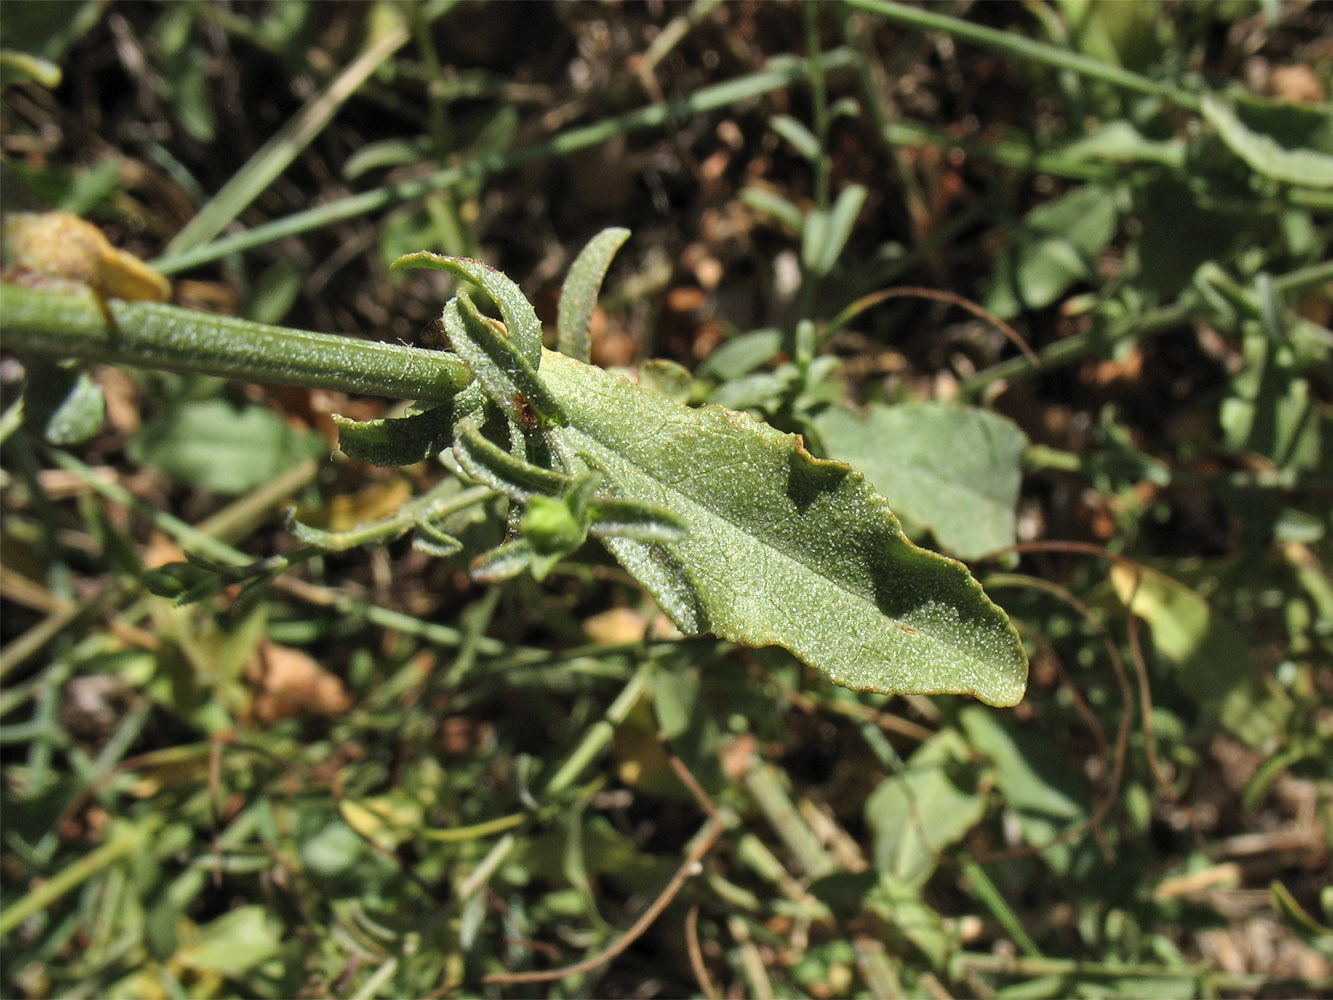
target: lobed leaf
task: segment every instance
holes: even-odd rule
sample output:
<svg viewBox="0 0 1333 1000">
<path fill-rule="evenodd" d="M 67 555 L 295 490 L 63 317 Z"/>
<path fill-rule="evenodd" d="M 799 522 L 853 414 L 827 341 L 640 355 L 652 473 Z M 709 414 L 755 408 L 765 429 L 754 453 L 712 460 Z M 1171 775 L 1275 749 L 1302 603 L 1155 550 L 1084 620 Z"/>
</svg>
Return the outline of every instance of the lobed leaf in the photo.
<svg viewBox="0 0 1333 1000">
<path fill-rule="evenodd" d="M 717 405 L 693 410 L 596 368 L 548 351 L 543 360 L 542 381 L 566 412 L 565 422 L 546 431 L 552 448 L 568 465 L 581 461 L 606 474 L 605 491 L 670 510 L 688 532 L 682 540 L 664 544 L 609 537 L 604 544 L 651 592 L 682 632 L 708 632 L 751 646 L 781 645 L 846 687 L 887 692 L 970 693 L 993 705 L 1011 705 L 1021 698 L 1026 682 L 1026 655 L 1011 624 L 959 562 L 915 547 L 904 535 L 886 501 L 846 464 L 815 459 L 798 438 Z"/>
</svg>

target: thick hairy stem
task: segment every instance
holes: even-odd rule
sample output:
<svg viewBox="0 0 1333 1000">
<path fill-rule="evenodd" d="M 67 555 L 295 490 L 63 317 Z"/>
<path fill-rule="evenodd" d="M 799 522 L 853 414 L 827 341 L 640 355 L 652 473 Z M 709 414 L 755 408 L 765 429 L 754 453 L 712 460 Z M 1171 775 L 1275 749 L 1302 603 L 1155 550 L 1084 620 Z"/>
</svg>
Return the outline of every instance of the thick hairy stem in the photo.
<svg viewBox="0 0 1333 1000">
<path fill-rule="evenodd" d="M 447 402 L 472 376 L 457 358 L 440 352 L 267 325 L 155 303 L 102 300 L 78 286 L 36 287 L 6 283 L 0 285 L 0 346 L 15 353 L 77 359 L 267 383 L 323 388 L 392 398 Z"/>
</svg>

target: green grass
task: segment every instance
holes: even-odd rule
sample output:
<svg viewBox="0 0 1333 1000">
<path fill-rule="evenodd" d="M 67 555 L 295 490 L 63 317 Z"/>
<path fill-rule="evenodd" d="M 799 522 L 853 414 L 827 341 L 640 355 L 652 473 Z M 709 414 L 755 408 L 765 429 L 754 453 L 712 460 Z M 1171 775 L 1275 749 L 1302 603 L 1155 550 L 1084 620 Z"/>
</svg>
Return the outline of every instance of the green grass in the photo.
<svg viewBox="0 0 1333 1000">
<path fill-rule="evenodd" d="M 0 991 L 9 996 L 1309 996 L 1332 992 L 1333 698 L 1332 157 L 1325 12 L 1265 4 L 1038 4 L 906 7 L 888 3 L 623 5 L 22 5 L 10 0 L 3 45 L 61 68 L 54 88 L 41 63 L 6 60 L 0 142 L 5 210 L 74 210 L 173 277 L 179 304 L 340 336 L 261 388 L 211 377 L 219 347 L 252 327 L 219 318 L 195 355 L 154 370 L 92 368 L 108 413 L 79 444 L 49 444 L 63 392 L 98 392 L 32 355 L 4 362 L 0 691 Z M 453 288 L 440 274 L 389 275 L 389 262 L 417 249 L 481 257 L 519 281 L 553 336 L 557 284 L 586 240 L 609 225 L 631 229 L 593 319 L 592 358 L 607 366 L 670 358 L 640 377 L 691 399 L 746 410 L 863 470 L 921 542 L 960 555 L 1017 625 L 1032 660 L 1026 700 L 1009 710 L 960 698 L 861 694 L 835 686 L 785 653 L 674 633 L 636 581 L 594 544 L 535 579 L 475 583 L 466 560 L 501 541 L 503 525 L 437 461 L 382 469 L 334 456 L 333 412 L 364 421 L 406 412 L 369 394 L 431 398 L 430 328 Z M 145 571 L 186 552 L 203 600 L 181 606 L 146 592 Z M 465 554 L 432 558 L 398 536 L 438 502 Z M 963 463 L 1012 439 L 1017 501 Z M 333 552 L 303 545 L 315 529 L 388 543 Z"/>
</svg>

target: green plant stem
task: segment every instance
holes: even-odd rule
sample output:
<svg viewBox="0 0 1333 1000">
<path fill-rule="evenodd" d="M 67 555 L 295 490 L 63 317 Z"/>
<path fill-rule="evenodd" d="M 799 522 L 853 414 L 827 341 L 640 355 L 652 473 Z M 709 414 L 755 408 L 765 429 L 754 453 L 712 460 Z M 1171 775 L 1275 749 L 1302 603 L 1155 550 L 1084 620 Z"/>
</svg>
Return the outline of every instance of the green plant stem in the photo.
<svg viewBox="0 0 1333 1000">
<path fill-rule="evenodd" d="M 1059 149 L 1039 150 L 1016 134 L 1003 135 L 981 139 L 952 135 L 942 129 L 907 118 L 895 118 L 881 123 L 881 133 L 885 141 L 892 146 L 922 147 L 932 146 L 944 149 L 959 149 L 968 155 L 1004 166 L 1036 173 L 1046 173 L 1069 180 L 1108 181 L 1124 175 L 1124 167 L 1075 157 Z"/>
<path fill-rule="evenodd" d="M 350 1000 L 366 1000 L 383 995 L 381 992 L 398 972 L 399 962 L 398 956 L 394 955 L 386 959 L 380 966 L 360 987 Z"/>
<path fill-rule="evenodd" d="M 394 398 L 445 402 L 470 381 L 470 374 L 458 358 L 440 352 L 267 325 L 160 304 L 111 300 L 104 303 L 76 288 L 38 288 L 6 283 L 0 285 L 0 315 L 5 349 L 16 352 L 93 361 L 283 385 L 295 385 Z"/>
<path fill-rule="evenodd" d="M 52 462 L 69 471 L 101 496 L 146 516 L 159 528 L 183 546 L 218 562 L 241 566 L 253 563 L 253 558 L 203 531 L 146 504 L 117 483 L 106 481 L 73 456 L 51 448 L 47 453 Z M 451 648 L 458 647 L 468 639 L 463 631 L 438 623 L 424 622 L 412 615 L 371 604 L 339 592 L 329 592 L 327 604 L 341 615 L 358 619 L 420 639 L 431 644 Z M 484 655 L 517 654 L 534 663 L 555 659 L 549 651 L 513 646 L 488 636 L 479 636 L 475 639 L 477 652 Z M 7 664 L 11 650 L 22 638 L 6 648 L 0 664 Z M 99 594 L 99 601 L 114 598 L 114 594 L 103 595 Z M 79 606 L 82 614 L 90 610 L 85 602 Z"/>
<path fill-rule="evenodd" d="M 1082 76 L 1099 80 L 1124 89 L 1164 99 L 1193 112 L 1199 112 L 1201 105 L 1196 96 L 1178 88 L 1160 83 L 1144 76 L 1063 48 L 1013 33 L 998 30 L 925 9 L 907 6 L 885 0 L 844 0 L 850 7 L 925 31 L 940 31 L 967 42 L 1055 68 L 1072 71 Z"/>
<path fill-rule="evenodd" d="M 1078 360 L 1128 339 L 1140 339 L 1172 329 L 1187 321 L 1203 304 L 1202 296 L 1193 289 L 1188 289 L 1174 303 L 1114 322 L 1108 329 L 1094 329 L 1065 338 L 1049 345 L 1038 353 L 1039 363 L 1036 367 L 1024 356 L 1017 356 L 988 367 L 963 381 L 961 388 L 964 395 L 973 396 L 992 383 L 1058 367 Z M 1279 293 L 1290 293 L 1333 281 L 1333 262 L 1320 262 L 1287 273 L 1273 279 L 1273 289 Z"/>
<path fill-rule="evenodd" d="M 827 874 L 834 866 L 815 833 L 796 807 L 779 777 L 779 772 L 773 765 L 757 761 L 744 778 L 745 788 L 776 833 L 796 860 L 803 875 L 813 879 Z"/>
<path fill-rule="evenodd" d="M 118 483 L 105 480 L 72 455 L 53 448 L 43 448 L 48 461 L 71 473 L 90 489 L 109 500 L 139 513 L 184 547 L 217 562 L 240 566 L 250 563 L 254 559 L 225 543 L 242 537 L 262 514 L 308 482 L 318 468 L 313 461 L 302 463 L 261 490 L 236 502 L 197 527 L 180 520 L 143 502 Z M 59 635 L 67 631 L 80 620 L 109 613 L 136 589 L 129 581 L 119 581 L 102 586 L 79 601 L 49 615 L 45 620 L 5 646 L 0 653 L 0 678 L 5 677 Z"/>
<path fill-rule="evenodd" d="M 1273 279 L 1274 289 L 1279 292 L 1289 292 L 1301 290 L 1333 281 L 1333 261 L 1324 261 L 1294 270 Z"/>
<path fill-rule="evenodd" d="M 629 713 L 647 691 L 652 671 L 652 660 L 645 660 L 636 671 L 607 710 L 604 716 L 589 728 L 580 744 L 573 750 L 543 789 L 542 795 L 548 798 L 562 793 L 610 742 L 618 726 L 623 723 Z"/>
<path fill-rule="evenodd" d="M 978 972 L 1029 979 L 1041 976 L 1077 977 L 1121 979 L 1128 977 L 1204 980 L 1214 988 L 1245 993 L 1263 988 L 1266 992 L 1276 990 L 1282 985 L 1266 973 L 1245 974 L 1220 972 L 1205 966 L 1190 965 L 1178 966 L 1106 963 L 1053 958 L 1016 957 L 974 953 L 961 953 L 952 961 L 957 967 Z M 1284 983 L 1307 995 L 1319 995 L 1333 988 L 1333 977 L 1320 976 L 1288 980 Z"/>
<path fill-rule="evenodd" d="M 852 937 L 852 947 L 858 969 L 872 996 L 887 997 L 899 997 L 904 995 L 901 980 L 885 945 L 881 942 L 865 935 Z"/>
<path fill-rule="evenodd" d="M 1030 959 L 1041 959 L 1042 955 L 1039 948 L 1028 934 L 1022 923 L 982 867 L 974 862 L 967 862 L 963 868 L 963 873 L 974 894 L 978 896 L 1009 934 L 1015 943 Z"/>
<path fill-rule="evenodd" d="M 205 558 L 229 565 L 243 566 L 253 562 L 253 557 L 235 549 L 219 536 L 231 523 L 229 518 L 223 518 L 213 527 L 207 530 L 193 526 L 144 502 L 118 483 L 106 480 L 72 455 L 54 448 L 45 448 L 44 453 L 49 461 L 72 474 L 84 484 L 108 500 L 145 516 L 158 528 L 182 546 Z M 309 479 L 312 471 L 304 463 L 296 480 L 283 476 L 283 483 L 293 492 Z M 265 490 L 271 497 L 283 498 L 290 493 L 277 494 Z"/>
<path fill-rule="evenodd" d="M 492 621 L 504 589 L 499 586 L 491 586 L 477 605 L 463 616 L 465 627 L 464 640 L 451 664 L 445 673 L 443 684 L 444 689 L 453 690 L 459 687 L 464 677 L 474 664 L 486 629 Z"/>
<path fill-rule="evenodd" d="M 298 533 L 299 537 L 320 540 L 308 548 L 285 557 L 292 564 L 332 551 L 338 551 L 387 541 L 400 536 L 420 524 L 443 518 L 480 503 L 496 495 L 489 487 L 473 487 L 454 493 L 449 492 L 456 488 L 456 481 L 446 478 L 430 490 L 403 504 L 392 513 L 381 518 L 359 524 L 344 531 L 325 531 L 306 526 Z"/>
<path fill-rule="evenodd" d="M 0 912 L 0 937 L 8 934 L 30 917 L 51 907 L 62 896 L 73 890 L 103 869 L 113 864 L 139 848 L 152 836 L 153 820 L 146 820 L 136 824 L 117 824 L 106 842 L 67 866 L 50 879 L 42 882 L 13 904 Z"/>
<path fill-rule="evenodd" d="M 451 134 L 448 101 L 445 91 L 445 72 L 440 63 L 432 35 L 434 17 L 419 4 L 408 8 L 407 14 L 427 83 L 427 119 L 433 155 L 438 162 L 445 162 L 451 153 L 449 139 Z M 434 224 L 441 248 L 448 253 L 475 257 L 476 252 L 460 213 L 457 190 L 451 187 L 439 190 L 426 198 L 426 206 Z"/>
<path fill-rule="evenodd" d="M 477 157 L 420 178 L 350 196 L 212 242 L 184 253 L 163 257 L 150 262 L 155 269 L 171 274 L 290 236 L 363 215 L 444 188 L 495 174 L 533 161 L 560 157 L 627 133 L 664 126 L 674 120 L 713 111 L 800 82 L 813 70 L 806 59 L 772 58 L 763 70 L 701 89 L 680 100 L 655 103 L 630 112 L 560 133 L 541 143 L 488 156 Z M 849 49 L 839 48 L 822 54 L 817 67 L 824 72 L 853 65 L 858 55 Z"/>
<path fill-rule="evenodd" d="M 811 0 L 807 0 L 803 7 L 808 58 L 808 82 L 811 93 L 812 116 L 815 134 L 819 140 L 821 149 L 827 149 L 829 136 L 829 120 L 827 94 L 823 69 L 820 63 L 819 4 Z M 821 210 L 827 210 L 830 203 L 831 159 L 826 155 L 820 155 L 812 165 L 815 171 L 815 204 Z"/>
<path fill-rule="evenodd" d="M 1142 338 L 1174 328 L 1187 321 L 1199 306 L 1199 295 L 1189 290 L 1174 303 L 1136 316 L 1127 317 L 1106 329 L 1096 329 L 1070 336 L 1050 344 L 1038 353 L 1039 363 L 1035 366 L 1026 356 L 1020 355 L 995 364 L 963 380 L 960 389 L 965 396 L 973 396 L 994 382 L 1023 376 L 1039 371 L 1047 371 L 1076 361 L 1125 340 Z"/>
<path fill-rule="evenodd" d="M 177 254 L 195 247 L 216 236 L 277 178 L 328 123 L 342 104 L 358 90 L 368 77 L 408 40 L 408 30 L 402 24 L 394 26 L 369 44 L 365 51 L 322 89 L 308 100 L 298 113 L 286 122 L 171 240 L 166 251 L 167 255 Z"/>
</svg>

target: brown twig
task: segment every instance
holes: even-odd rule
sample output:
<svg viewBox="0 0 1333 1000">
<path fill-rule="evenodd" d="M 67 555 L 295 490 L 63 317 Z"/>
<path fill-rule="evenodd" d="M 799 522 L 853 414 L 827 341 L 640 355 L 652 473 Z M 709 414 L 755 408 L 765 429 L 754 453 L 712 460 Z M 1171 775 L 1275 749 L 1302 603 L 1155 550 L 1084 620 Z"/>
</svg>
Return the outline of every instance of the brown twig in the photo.
<svg viewBox="0 0 1333 1000">
<path fill-rule="evenodd" d="M 695 844 L 661 892 L 632 925 L 612 944 L 595 955 L 574 964 L 552 970 L 488 974 L 482 982 L 506 984 L 551 981 L 588 972 L 609 962 L 622 953 L 648 929 L 676 896 L 689 878 L 696 874 L 702 861 L 721 835 L 723 826 L 712 800 L 682 762 L 673 754 L 668 758 L 671 765 L 708 817 L 695 838 Z"/>
<path fill-rule="evenodd" d="M 1179 795 L 1157 757 L 1153 732 L 1151 687 L 1139 637 L 1137 621 L 1133 608 L 1143 574 L 1143 566 L 1130 558 L 1113 553 L 1091 543 L 1075 542 L 1033 542 L 1013 546 L 1011 551 L 1057 551 L 1092 554 L 1106 558 L 1133 571 L 1133 584 L 1127 597 L 1123 600 L 1127 613 L 1127 636 L 1132 661 L 1139 685 L 1140 712 L 1142 716 L 1146 759 L 1154 779 L 1170 800 L 1180 806 L 1191 824 L 1197 842 L 1202 850 L 1204 845 L 1197 820 L 1190 810 L 1179 802 Z"/>
<path fill-rule="evenodd" d="M 839 326 L 866 309 L 890 298 L 903 297 L 914 297 L 934 300 L 956 305 L 995 327 L 1035 366 L 1040 365 L 1040 358 L 1012 326 L 984 307 L 954 292 L 917 286 L 904 286 L 880 290 L 862 297 L 847 307 L 839 317 Z"/>
<path fill-rule="evenodd" d="M 721 995 L 713 982 L 705 964 L 699 939 L 697 926 L 699 909 L 697 904 L 690 908 L 686 918 L 685 929 L 687 951 L 692 970 L 703 994 L 709 1000 L 719 1000 Z"/>
<path fill-rule="evenodd" d="M 1110 760 L 1110 776 L 1104 794 L 1098 798 L 1088 818 L 1069 828 L 1046 843 L 996 852 L 982 852 L 971 856 L 969 860 L 979 863 L 986 863 L 1040 853 L 1082 835 L 1086 830 L 1098 828 L 1115 800 L 1124 774 L 1129 732 L 1133 717 L 1133 697 L 1122 657 L 1109 633 L 1093 614 L 1090 608 L 1067 589 L 1058 584 L 1037 578 L 1018 578 L 1018 582 L 1050 593 L 1069 605 L 1094 628 L 1102 642 L 1112 663 L 1122 698 L 1122 716 Z M 1073 687 L 1072 680 L 1062 673 L 1061 681 Z"/>
<path fill-rule="evenodd" d="M 1123 779 L 1127 754 L 1128 737 L 1134 709 L 1133 696 L 1123 658 L 1107 630 L 1092 613 L 1091 609 L 1066 588 L 1053 582 L 1034 578 L 1020 578 L 1024 585 L 1047 591 L 1070 606 L 1093 627 L 1102 641 L 1113 667 L 1122 700 L 1122 719 L 1118 727 L 1111 762 L 1111 773 L 1105 794 L 1098 799 L 1089 817 L 1042 845 L 1032 845 L 999 852 L 988 852 L 972 856 L 971 860 L 982 863 L 1039 853 L 1081 835 L 1090 828 L 1098 828 L 1114 800 Z M 992 557 L 1011 552 L 1057 551 L 1093 555 L 1132 568 L 1137 574 L 1140 570 L 1139 563 L 1090 543 L 1055 541 L 1018 544 L 993 553 Z M 1145 717 L 1151 709 L 1151 700 L 1145 702 Z M 1072 685 L 1072 681 L 1062 673 L 1062 682 Z M 1130 634 L 1133 647 L 1134 637 L 1131 617 Z"/>
<path fill-rule="evenodd" d="M 1198 820 L 1189 806 L 1181 802 L 1179 793 L 1172 782 L 1171 777 L 1161 765 L 1157 756 L 1152 718 L 1152 699 L 1146 664 L 1139 638 L 1138 626 L 1132 608 L 1139 581 L 1136 576 L 1134 587 L 1126 604 L 1129 611 L 1128 634 L 1131 657 L 1139 683 L 1141 710 L 1143 721 L 1145 754 L 1151 773 L 1165 796 L 1181 810 L 1190 824 L 1197 848 L 1204 854 L 1210 853 L 1202 834 Z"/>
</svg>

